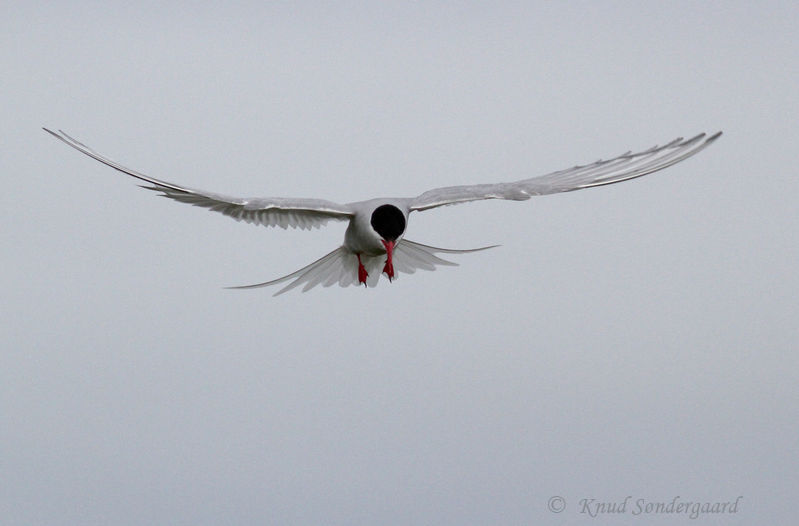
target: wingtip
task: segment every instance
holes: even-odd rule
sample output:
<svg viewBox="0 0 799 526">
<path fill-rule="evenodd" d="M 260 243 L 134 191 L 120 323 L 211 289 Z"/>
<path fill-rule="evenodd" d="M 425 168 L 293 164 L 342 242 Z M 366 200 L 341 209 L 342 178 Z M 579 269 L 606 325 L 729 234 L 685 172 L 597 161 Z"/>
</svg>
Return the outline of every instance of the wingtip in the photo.
<svg viewBox="0 0 799 526">
<path fill-rule="evenodd" d="M 686 146 L 694 144 L 701 140 L 706 136 L 706 132 L 702 132 L 686 140 L 682 141 L 679 145 L 680 146 Z"/>
</svg>

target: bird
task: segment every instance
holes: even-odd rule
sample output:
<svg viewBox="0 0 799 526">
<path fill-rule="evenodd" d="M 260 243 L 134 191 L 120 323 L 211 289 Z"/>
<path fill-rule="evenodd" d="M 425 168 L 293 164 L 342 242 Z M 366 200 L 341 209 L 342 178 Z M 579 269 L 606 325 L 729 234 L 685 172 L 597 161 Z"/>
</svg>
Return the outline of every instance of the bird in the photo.
<svg viewBox="0 0 799 526">
<path fill-rule="evenodd" d="M 326 287 L 336 284 L 345 287 L 353 285 L 376 286 L 382 274 L 392 282 L 399 273 L 411 274 L 418 270 L 435 270 L 436 266 L 457 266 L 438 254 L 462 254 L 494 248 L 498 245 L 463 250 L 439 248 L 408 240 L 405 236 L 411 214 L 449 205 L 492 199 L 523 201 L 531 197 L 579 190 L 627 181 L 667 168 L 696 154 L 714 142 L 722 135 L 721 131 L 709 136 L 705 132 L 688 139 L 678 138 L 670 142 L 634 153 L 628 151 L 615 157 L 513 182 L 440 187 L 409 198 L 378 198 L 343 204 L 321 199 L 269 197 L 239 198 L 191 188 L 151 177 L 126 167 L 97 152 L 61 130 L 42 129 L 82 153 L 114 169 L 147 183 L 139 186 L 176 201 L 208 209 L 251 224 L 305 229 L 318 228 L 330 221 L 348 221 L 342 245 L 310 264 L 285 276 L 265 282 L 227 288 L 236 289 L 252 289 L 290 282 L 273 295 L 279 295 L 302 285 L 304 293 L 318 285 Z"/>
</svg>

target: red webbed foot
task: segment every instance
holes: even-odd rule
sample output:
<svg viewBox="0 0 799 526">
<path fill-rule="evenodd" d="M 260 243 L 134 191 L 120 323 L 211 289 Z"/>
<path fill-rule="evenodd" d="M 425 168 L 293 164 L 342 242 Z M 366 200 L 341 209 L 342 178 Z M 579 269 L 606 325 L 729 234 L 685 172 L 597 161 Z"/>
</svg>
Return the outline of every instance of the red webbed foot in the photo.
<svg viewBox="0 0 799 526">
<path fill-rule="evenodd" d="M 383 273 L 387 275 L 390 281 L 394 278 L 393 255 L 394 241 L 387 241 L 383 240 L 382 242 L 386 249 L 387 255 L 387 259 L 383 269 Z"/>
<path fill-rule="evenodd" d="M 359 283 L 366 285 L 366 281 L 368 274 L 366 270 L 361 261 L 360 254 L 357 254 L 358 264 L 358 275 Z"/>
</svg>

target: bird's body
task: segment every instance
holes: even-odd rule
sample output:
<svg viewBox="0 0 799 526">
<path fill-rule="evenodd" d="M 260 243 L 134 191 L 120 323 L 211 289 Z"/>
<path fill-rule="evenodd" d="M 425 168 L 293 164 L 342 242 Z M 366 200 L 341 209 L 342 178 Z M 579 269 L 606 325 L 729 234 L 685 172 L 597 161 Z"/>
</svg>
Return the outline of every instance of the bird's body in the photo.
<svg viewBox="0 0 799 526">
<path fill-rule="evenodd" d="M 382 241 L 391 237 L 396 242 L 402 239 L 410 211 L 406 200 L 393 198 L 379 198 L 359 202 L 351 203 L 347 205 L 353 212 L 353 216 L 345 233 L 344 246 L 354 253 L 361 253 L 371 256 L 385 254 L 386 250 Z M 382 229 L 383 235 L 379 234 Z"/>
<path fill-rule="evenodd" d="M 436 265 L 456 265 L 436 256 L 440 253 L 463 253 L 484 250 L 491 247 L 463 250 L 443 249 L 409 241 L 404 237 L 411 213 L 441 206 L 487 199 L 526 200 L 532 196 L 563 192 L 615 183 L 639 177 L 660 170 L 696 154 L 718 138 L 721 131 L 707 138 L 704 133 L 688 140 L 678 139 L 665 145 L 633 154 L 628 152 L 612 159 L 515 182 L 457 186 L 434 189 L 412 198 L 380 198 L 344 204 L 318 199 L 276 198 L 238 198 L 184 187 L 153 178 L 127 168 L 103 156 L 61 131 L 57 133 L 44 128 L 47 132 L 79 151 L 117 170 L 144 181 L 144 188 L 160 192 L 165 197 L 223 213 L 239 221 L 263 225 L 308 229 L 317 228 L 331 220 L 349 221 L 343 245 L 302 269 L 278 279 L 258 284 L 231 288 L 256 288 L 294 280 L 275 295 L 304 284 L 303 292 L 317 285 L 329 286 L 337 283 L 342 286 L 357 284 L 375 286 L 382 272 L 391 280 L 396 277 L 396 272 L 412 273 L 419 269 L 434 270 Z"/>
</svg>

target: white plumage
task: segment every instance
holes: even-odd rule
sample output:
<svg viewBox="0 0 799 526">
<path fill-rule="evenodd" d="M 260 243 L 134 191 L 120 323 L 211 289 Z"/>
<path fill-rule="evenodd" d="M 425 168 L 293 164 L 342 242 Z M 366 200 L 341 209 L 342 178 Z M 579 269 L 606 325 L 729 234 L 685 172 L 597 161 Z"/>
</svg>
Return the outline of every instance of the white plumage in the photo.
<svg viewBox="0 0 799 526">
<path fill-rule="evenodd" d="M 282 198 L 275 197 L 237 198 L 185 187 L 150 177 L 125 167 L 91 149 L 62 131 L 54 132 L 45 128 L 47 132 L 79 151 L 119 171 L 149 183 L 143 187 L 175 200 L 222 213 L 237 220 L 258 225 L 288 227 L 306 229 L 317 228 L 331 220 L 349 221 L 343 245 L 302 269 L 275 280 L 236 288 L 252 288 L 268 286 L 294 280 L 275 294 L 280 294 L 303 284 L 303 292 L 317 286 L 366 284 L 375 287 L 381 274 L 380 265 L 390 279 L 395 278 L 395 271 L 410 274 L 418 269 L 434 270 L 437 265 L 456 265 L 438 257 L 436 253 L 467 253 L 493 247 L 464 250 L 441 249 L 403 239 L 410 213 L 442 206 L 487 199 L 526 200 L 532 196 L 564 192 L 605 185 L 636 178 L 665 168 L 696 154 L 721 136 L 721 131 L 709 137 L 703 133 L 687 140 L 680 139 L 636 153 L 627 152 L 614 158 L 514 182 L 455 186 L 433 189 L 411 198 L 382 198 L 344 204 L 318 199 Z"/>
</svg>

